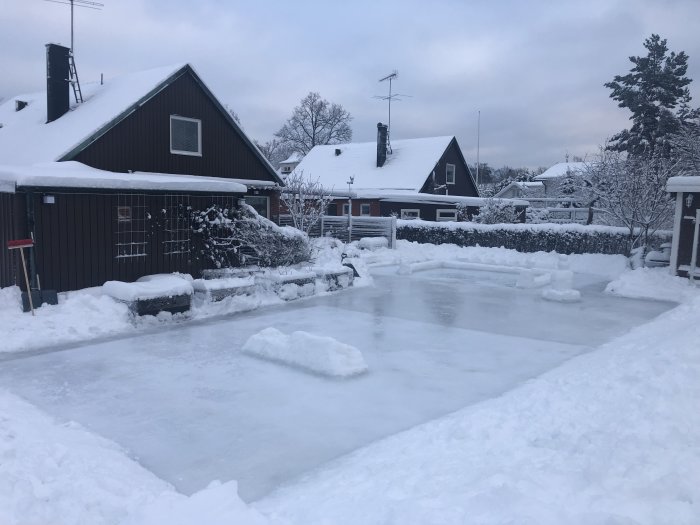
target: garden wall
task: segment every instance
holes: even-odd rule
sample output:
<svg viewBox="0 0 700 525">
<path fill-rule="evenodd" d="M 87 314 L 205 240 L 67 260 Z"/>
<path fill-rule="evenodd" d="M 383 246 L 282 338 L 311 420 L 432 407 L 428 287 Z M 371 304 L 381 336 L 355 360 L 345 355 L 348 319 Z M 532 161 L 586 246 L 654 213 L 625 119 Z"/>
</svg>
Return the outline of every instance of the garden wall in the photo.
<svg viewBox="0 0 700 525">
<path fill-rule="evenodd" d="M 629 255 L 628 232 L 625 228 L 574 224 L 495 224 L 491 225 L 468 222 L 432 222 L 416 220 L 398 220 L 397 225 L 397 239 L 434 244 L 454 244 L 462 246 L 503 247 L 523 252 L 552 251 L 565 254 L 595 253 Z M 655 247 L 664 242 L 670 242 L 672 232 L 662 231 L 655 234 Z"/>
</svg>

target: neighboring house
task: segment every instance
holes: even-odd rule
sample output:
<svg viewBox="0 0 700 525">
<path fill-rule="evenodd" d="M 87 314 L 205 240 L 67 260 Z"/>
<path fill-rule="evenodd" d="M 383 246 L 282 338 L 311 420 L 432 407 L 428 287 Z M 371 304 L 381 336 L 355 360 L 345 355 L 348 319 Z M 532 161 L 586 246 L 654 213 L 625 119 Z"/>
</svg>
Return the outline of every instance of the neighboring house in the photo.
<svg viewBox="0 0 700 525">
<path fill-rule="evenodd" d="M 278 188 L 283 182 L 190 65 L 171 66 L 123 76 L 101 84 L 82 85 L 84 102 L 71 107 L 67 47 L 47 45 L 47 92 L 11 98 L 0 106 L 0 279 L 0 286 L 19 284 L 16 254 L 4 250 L 7 239 L 34 237 L 36 245 L 31 254 L 32 283 L 60 291 L 99 285 L 111 279 L 131 281 L 148 274 L 178 271 L 197 275 L 208 264 L 192 256 L 190 242 L 191 227 L 182 211 L 202 210 L 214 203 L 234 207 L 242 197 L 265 216 L 278 214 Z"/>
<path fill-rule="evenodd" d="M 457 220 L 457 205 L 462 204 L 471 207 L 473 212 L 483 203 L 460 148 L 454 136 L 435 137 L 399 140 L 392 140 L 390 152 L 387 147 L 387 127 L 379 123 L 377 142 L 315 146 L 295 169 L 311 179 L 317 179 L 335 198 L 328 211 L 328 215 L 347 215 L 352 198 L 352 216 L 384 216 L 395 215 L 401 218 L 419 218 L 427 220 Z"/>
<path fill-rule="evenodd" d="M 580 175 L 587 168 L 587 163 L 583 162 L 562 162 L 554 165 L 541 174 L 533 178 L 533 180 L 544 184 L 544 196 L 549 198 L 560 197 L 560 187 L 563 180 L 567 177 Z"/>
<path fill-rule="evenodd" d="M 286 159 L 280 163 L 278 173 L 283 179 L 295 169 L 304 157 L 300 153 L 294 152 Z"/>
<path fill-rule="evenodd" d="M 700 275 L 700 215 L 700 176 L 670 177 L 667 184 L 667 191 L 675 195 L 675 212 L 670 265 L 671 270 L 673 274 L 697 279 Z"/>
<path fill-rule="evenodd" d="M 494 198 L 512 198 L 519 199 L 540 198 L 544 197 L 544 183 L 540 181 L 524 182 L 514 181 L 507 185 L 494 195 Z"/>
</svg>

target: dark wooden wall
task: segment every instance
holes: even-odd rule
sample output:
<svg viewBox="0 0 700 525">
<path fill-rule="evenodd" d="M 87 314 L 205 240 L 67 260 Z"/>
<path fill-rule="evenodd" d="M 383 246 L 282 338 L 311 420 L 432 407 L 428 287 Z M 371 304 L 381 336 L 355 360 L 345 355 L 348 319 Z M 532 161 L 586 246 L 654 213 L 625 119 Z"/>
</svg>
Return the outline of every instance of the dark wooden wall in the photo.
<svg viewBox="0 0 700 525">
<path fill-rule="evenodd" d="M 145 221 L 146 256 L 123 258 L 118 258 L 116 246 L 119 228 L 116 210 L 128 195 L 100 193 L 96 194 L 51 192 L 55 197 L 55 204 L 43 204 L 40 193 L 32 194 L 35 211 L 36 266 L 43 288 L 64 291 L 102 285 L 107 280 L 133 281 L 145 275 L 176 272 L 191 273 L 196 279 L 200 274 L 202 269 L 210 267 L 209 261 L 198 259 L 194 253 L 182 254 L 166 254 L 164 246 L 168 235 L 159 219 L 162 210 L 166 208 L 166 196 L 162 194 L 142 194 L 144 206 L 143 212 L 152 218 Z M 223 203 L 237 200 L 235 196 L 191 195 L 188 203 L 194 209 L 204 209 L 214 202 Z"/>
<path fill-rule="evenodd" d="M 447 185 L 447 191 L 450 195 L 467 196 L 479 196 L 478 192 L 471 177 L 469 169 L 466 165 L 456 140 L 453 138 L 445 152 L 438 162 L 435 168 L 435 186 L 440 186 L 446 184 L 446 167 L 448 163 L 455 165 L 455 184 Z M 422 193 L 446 194 L 444 188 L 434 191 L 431 174 L 429 173 L 425 184 L 421 190 Z"/>
<path fill-rule="evenodd" d="M 77 155 L 61 160 L 75 160 L 99 169 L 118 172 L 138 171 L 274 181 L 274 177 L 246 142 L 229 123 L 191 74 L 186 73 Z M 202 139 L 202 157 L 170 153 L 170 115 L 201 119 Z"/>
<path fill-rule="evenodd" d="M 20 227 L 24 225 L 24 218 L 25 210 L 23 194 L 7 193 L 0 193 L 0 248 L 1 252 L 0 261 L 0 287 L 12 286 L 20 283 L 21 274 L 19 258 L 19 254 L 17 250 L 7 251 L 7 241 L 22 238 L 26 238 L 28 236 L 25 231 L 20 232 Z"/>
</svg>

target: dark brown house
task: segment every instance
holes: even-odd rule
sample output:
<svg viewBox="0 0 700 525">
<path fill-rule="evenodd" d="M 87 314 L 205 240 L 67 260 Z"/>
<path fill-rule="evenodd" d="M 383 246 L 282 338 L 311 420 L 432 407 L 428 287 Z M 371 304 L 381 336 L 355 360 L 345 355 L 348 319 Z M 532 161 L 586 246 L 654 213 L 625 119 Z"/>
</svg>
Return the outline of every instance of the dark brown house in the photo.
<svg viewBox="0 0 700 525">
<path fill-rule="evenodd" d="M 483 202 L 455 136 L 434 137 L 387 141 L 387 127 L 380 122 L 376 142 L 356 143 L 314 147 L 295 169 L 306 177 L 317 179 L 337 197 L 329 210 L 329 215 L 347 215 L 352 198 L 352 216 L 384 216 L 395 215 L 400 218 L 417 218 L 433 221 L 457 220 L 457 206 L 462 205 L 473 213 Z"/>
<path fill-rule="evenodd" d="M 173 66 L 127 75 L 103 83 L 82 85 L 83 103 L 71 105 L 67 48 L 50 44 L 47 48 L 47 93 L 13 97 L 0 106 L 0 233 L 0 287 L 20 283 L 16 254 L 5 249 L 7 239 L 34 237 L 36 244 L 30 255 L 33 285 L 62 291 L 100 285 L 109 279 L 132 281 L 144 275 L 177 271 L 196 275 L 209 264 L 191 251 L 190 229 L 181 211 L 204 209 L 214 203 L 234 207 L 242 197 L 266 217 L 274 218 L 279 212 L 278 189 L 282 180 L 190 65 Z"/>
<path fill-rule="evenodd" d="M 697 279 L 700 275 L 700 176 L 671 177 L 667 184 L 667 190 L 675 195 L 675 209 L 673 234 L 670 265 L 672 274 Z"/>
</svg>

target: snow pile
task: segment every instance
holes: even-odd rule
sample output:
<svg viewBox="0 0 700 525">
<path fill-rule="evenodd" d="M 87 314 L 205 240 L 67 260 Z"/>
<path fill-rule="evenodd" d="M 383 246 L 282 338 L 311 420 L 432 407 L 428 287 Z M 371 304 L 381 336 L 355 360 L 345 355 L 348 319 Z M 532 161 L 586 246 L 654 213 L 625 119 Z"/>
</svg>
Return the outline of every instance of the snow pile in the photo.
<svg viewBox="0 0 700 525">
<path fill-rule="evenodd" d="M 143 277 L 134 282 L 108 281 L 101 287 L 104 293 L 119 300 L 129 302 L 139 300 L 143 300 L 152 299 L 160 297 L 170 297 L 182 295 L 192 295 L 193 291 L 192 280 L 190 275 L 185 276 L 181 274 L 157 274 Z"/>
<path fill-rule="evenodd" d="M 320 374 L 333 377 L 347 377 L 356 375 L 366 372 L 368 368 L 360 351 L 355 347 L 342 343 L 331 337 L 320 336 L 302 331 L 297 331 L 287 335 L 274 328 L 270 327 L 255 334 L 248 339 L 242 348 L 243 352 L 253 356 L 302 368 Z"/>
<path fill-rule="evenodd" d="M 362 237 L 357 243 L 358 247 L 362 249 L 371 250 L 375 250 L 381 248 L 388 248 L 389 244 L 387 237 Z"/>
<path fill-rule="evenodd" d="M 633 298 L 650 298 L 677 302 L 690 299 L 697 296 L 699 290 L 693 285 L 689 279 L 671 275 L 669 268 L 638 268 L 621 274 L 618 278 L 607 285 L 606 292 L 616 295 Z"/>
<path fill-rule="evenodd" d="M 700 393 L 700 353 L 696 350 L 700 332 L 700 297 L 615 340 L 501 396 L 382 440 L 339 460 L 256 503 L 256 509 L 292 523 L 317 524 L 395 523 L 486 524 L 522 523 L 544 525 L 575 524 L 697 524 L 700 517 L 700 411 L 696 410 Z"/>
<path fill-rule="evenodd" d="M 192 282 L 192 285 L 195 291 L 202 292 L 216 291 L 221 290 L 247 288 L 255 285 L 253 277 L 224 277 L 226 278 L 212 279 L 197 279 Z"/>
<path fill-rule="evenodd" d="M 548 289 L 543 290 L 542 297 L 546 300 L 558 302 L 577 302 L 581 300 L 581 293 L 577 290 L 573 289 L 573 272 L 569 270 L 564 269 L 562 270 L 558 270 L 552 273 L 552 287 Z"/>
</svg>

